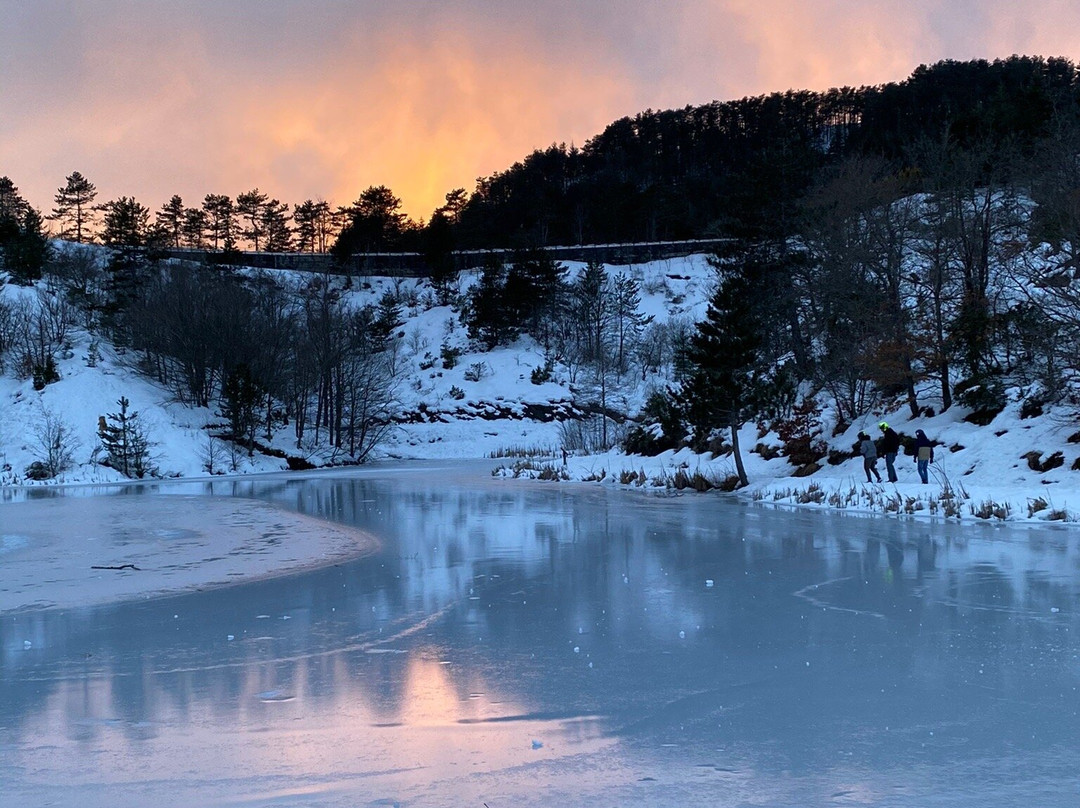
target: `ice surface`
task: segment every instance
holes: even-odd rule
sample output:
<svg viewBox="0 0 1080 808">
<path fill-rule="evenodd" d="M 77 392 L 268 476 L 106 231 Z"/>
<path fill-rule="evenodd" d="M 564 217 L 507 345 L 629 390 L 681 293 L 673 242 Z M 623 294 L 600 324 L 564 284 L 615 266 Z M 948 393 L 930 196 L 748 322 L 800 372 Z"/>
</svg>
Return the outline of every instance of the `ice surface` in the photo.
<svg viewBox="0 0 1080 808">
<path fill-rule="evenodd" d="M 233 493 L 288 509 L 376 535 L 383 543 L 372 556 L 295 575 L 159 600 L 8 615 L 0 622 L 0 794 L 14 805 L 212 805 L 357 806 L 391 799 L 403 805 L 776 806 L 830 805 L 955 806 L 1076 805 L 1077 794 L 1080 550 L 1071 532 L 1040 528 L 991 530 L 758 509 L 715 496 L 659 500 L 631 492 L 492 482 L 428 471 L 247 481 Z"/>
<path fill-rule="evenodd" d="M 3 560 L 0 594 L 0 612 L 46 606 L 78 607 L 165 592 L 176 592 L 293 571 L 370 552 L 377 543 L 370 535 L 292 513 L 267 503 L 243 498 L 183 495 L 184 487 L 163 487 L 181 495 L 155 496 L 149 487 L 140 488 L 141 495 L 76 496 L 84 491 L 73 489 L 68 496 L 48 496 L 0 506 L 5 528 L 16 532 L 0 536 L 0 556 Z"/>
</svg>

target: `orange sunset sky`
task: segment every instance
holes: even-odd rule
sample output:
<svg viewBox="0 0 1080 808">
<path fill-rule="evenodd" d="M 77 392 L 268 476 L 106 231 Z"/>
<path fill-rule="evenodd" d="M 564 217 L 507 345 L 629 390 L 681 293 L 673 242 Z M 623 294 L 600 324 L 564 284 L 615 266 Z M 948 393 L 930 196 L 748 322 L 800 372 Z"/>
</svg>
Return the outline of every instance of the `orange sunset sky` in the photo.
<svg viewBox="0 0 1080 808">
<path fill-rule="evenodd" d="M 450 188 L 473 188 L 476 177 L 504 169 L 533 149 L 557 142 L 582 143 L 614 119 L 648 108 L 661 109 L 787 89 L 869 84 L 904 79 L 919 63 L 1023 54 L 1080 58 L 1080 3 L 1057 0 L 605 0 L 352 0 L 184 0 L 0 0 L 0 175 L 10 176 L 31 203 L 47 212 L 66 174 L 78 169 L 98 185 L 99 201 L 131 194 L 154 210 L 174 192 L 192 206 L 208 193 L 236 194 L 256 186 L 291 205 L 310 197 L 345 205 L 371 184 L 388 184 L 414 218 L 427 217 Z"/>
</svg>

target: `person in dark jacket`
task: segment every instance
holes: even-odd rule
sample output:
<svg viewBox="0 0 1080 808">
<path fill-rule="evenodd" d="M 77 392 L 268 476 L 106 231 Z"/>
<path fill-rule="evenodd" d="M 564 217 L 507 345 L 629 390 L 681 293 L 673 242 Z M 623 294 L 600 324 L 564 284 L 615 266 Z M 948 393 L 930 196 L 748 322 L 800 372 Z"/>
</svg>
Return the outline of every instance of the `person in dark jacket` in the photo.
<svg viewBox="0 0 1080 808">
<path fill-rule="evenodd" d="M 899 436 L 886 422 L 883 421 L 878 425 L 883 434 L 881 442 L 881 452 L 885 459 L 889 482 L 895 483 L 899 480 L 895 469 L 895 460 L 901 444 Z"/>
<path fill-rule="evenodd" d="M 915 460 L 920 478 L 923 485 L 928 484 L 928 465 L 934 461 L 934 444 L 926 435 L 922 429 L 916 431 L 915 444 Z"/>
<path fill-rule="evenodd" d="M 858 437 L 859 442 L 858 445 L 859 451 L 864 460 L 864 470 L 866 474 L 868 483 L 872 482 L 871 473 L 875 476 L 878 483 L 882 482 L 881 477 L 876 467 L 877 459 L 877 451 L 873 440 L 865 432 L 859 432 Z"/>
</svg>

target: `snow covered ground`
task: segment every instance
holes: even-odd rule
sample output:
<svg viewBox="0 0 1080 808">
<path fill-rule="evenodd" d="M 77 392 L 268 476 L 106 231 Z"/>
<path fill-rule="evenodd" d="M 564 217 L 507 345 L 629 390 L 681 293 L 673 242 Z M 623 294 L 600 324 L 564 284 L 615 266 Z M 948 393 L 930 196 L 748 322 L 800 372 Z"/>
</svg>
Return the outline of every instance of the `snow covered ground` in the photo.
<svg viewBox="0 0 1080 808">
<path fill-rule="evenodd" d="M 403 419 L 377 453 L 383 459 L 493 458 L 492 469 L 502 476 L 548 476 L 670 493 L 679 470 L 718 482 L 735 472 L 731 456 L 696 455 L 685 449 L 651 458 L 630 456 L 618 452 L 561 459 L 563 436 L 557 417 L 582 400 L 565 367 L 556 366 L 551 380 L 537 386 L 529 377 L 545 361 L 541 347 L 525 336 L 512 345 L 485 352 L 471 346 L 458 316 L 450 307 L 436 306 L 426 280 L 369 278 L 350 283 L 345 293 L 356 303 L 374 303 L 391 288 L 412 303 L 405 306 L 397 345 L 403 372 L 398 392 Z M 1039 417 L 1021 419 L 1019 391 L 1010 391 L 1010 404 L 988 427 L 965 423 L 961 406 L 932 418 L 909 419 L 905 409 L 884 401 L 835 437 L 827 401 L 822 413 L 822 438 L 831 450 L 850 452 L 859 430 L 871 431 L 882 418 L 909 436 L 919 427 L 939 443 L 928 487 L 919 484 L 912 457 L 898 457 L 899 483 L 866 485 L 859 457 L 828 466 L 806 478 L 792 477 L 796 469 L 782 455 L 768 460 L 753 450 L 760 444 L 779 449 L 777 434 L 760 435 L 749 423 L 740 434 L 750 485 L 739 494 L 764 503 L 978 521 L 1080 521 L 1080 500 L 1074 484 L 1080 444 L 1067 442 L 1077 429 L 1074 413 L 1051 409 Z M 223 422 L 218 412 L 184 406 L 132 368 L 132 358 L 102 343 L 97 364 L 89 362 L 90 335 L 75 329 L 58 367 L 61 379 L 36 393 L 29 380 L 0 375 L 0 497 L 9 497 L 13 487 L 27 485 L 24 469 L 41 455 L 40 423 L 49 415 L 60 418 L 75 434 L 75 466 L 45 484 L 123 481 L 118 472 L 99 464 L 98 418 L 118 410 L 117 399 L 126 395 L 152 440 L 154 461 L 161 478 L 207 477 L 208 425 Z M 627 272 L 640 286 L 643 311 L 660 323 L 676 321 L 688 326 L 704 315 L 714 276 L 704 255 L 628 267 L 609 267 L 610 273 Z M 630 372 L 610 404 L 634 416 L 650 392 L 670 381 L 666 376 Z M 230 475 L 281 471 L 285 463 L 280 457 L 234 451 L 216 461 Z M 297 446 L 288 428 L 277 431 L 271 446 L 321 465 L 339 460 L 325 445 Z M 1027 455 L 1040 452 L 1039 464 L 1060 451 L 1062 464 L 1045 472 L 1030 468 Z M 462 350 L 455 367 L 446 369 L 438 358 L 443 344 Z M 8 284 L 0 292 L 4 296 L 32 296 L 34 291 Z M 466 289 L 476 278 L 466 275 L 460 282 Z"/>
</svg>

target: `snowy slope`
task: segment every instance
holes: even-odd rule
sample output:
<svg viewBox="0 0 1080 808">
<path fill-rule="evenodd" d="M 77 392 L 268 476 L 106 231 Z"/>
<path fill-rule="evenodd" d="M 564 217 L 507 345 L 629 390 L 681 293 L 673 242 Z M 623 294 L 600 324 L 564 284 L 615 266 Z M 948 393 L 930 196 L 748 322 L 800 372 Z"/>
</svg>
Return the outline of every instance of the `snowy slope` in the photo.
<svg viewBox="0 0 1080 808">
<path fill-rule="evenodd" d="M 630 457 L 617 452 L 561 460 L 560 420 L 582 403 L 565 367 L 556 366 L 551 380 L 537 386 L 529 379 L 533 369 L 544 364 L 543 349 L 528 337 L 486 353 L 470 345 L 464 326 L 452 308 L 434 305 L 434 296 L 425 280 L 370 278 L 340 283 L 351 304 L 375 303 L 390 289 L 407 301 L 397 339 L 401 420 L 377 454 L 381 458 L 448 458 L 507 457 L 491 463 L 501 476 L 554 476 L 668 492 L 679 469 L 718 482 L 735 473 L 731 456 L 694 455 L 686 449 L 652 458 Z M 1015 391 L 1008 407 L 987 427 L 965 424 L 960 406 L 935 417 L 908 421 L 907 411 L 885 404 L 832 438 L 828 402 L 824 402 L 822 436 L 832 450 L 848 452 L 860 428 L 870 430 L 882 417 L 909 436 L 919 427 L 939 443 L 930 486 L 919 485 L 912 458 L 898 458 L 899 484 L 866 486 L 859 458 L 824 467 L 808 478 L 792 478 L 795 468 L 782 456 L 767 461 L 752 450 L 759 444 L 780 447 L 776 434 L 759 436 L 754 425 L 743 427 L 741 441 L 751 486 L 742 494 L 762 502 L 840 508 L 852 512 L 889 511 L 926 516 L 943 514 L 942 489 L 954 490 L 961 519 L 972 519 L 985 503 L 1009 520 L 1080 519 L 1080 497 L 1075 494 L 1080 445 L 1067 442 L 1076 429 L 1067 412 L 1049 410 L 1044 416 L 1023 420 Z M 76 329 L 58 366 L 61 380 L 35 392 L 30 380 L 13 377 L 10 367 L 0 378 L 0 485 L 26 484 L 24 469 L 40 455 L 39 426 L 46 412 L 62 419 L 76 435 L 75 466 L 51 483 L 120 481 L 121 474 L 99 464 L 98 417 L 117 411 L 117 399 L 127 396 L 154 442 L 153 454 L 160 477 L 206 477 L 208 425 L 222 423 L 220 413 L 185 406 L 131 368 L 131 358 L 104 344 L 96 367 L 88 366 L 89 334 Z M 627 267 L 609 267 L 611 274 L 624 272 L 639 281 L 643 311 L 662 323 L 678 318 L 688 325 L 703 318 L 714 283 L 713 272 L 703 255 Z M 671 379 L 630 372 L 611 402 L 627 414 L 637 414 L 648 393 Z M 270 472 L 286 468 L 282 458 L 233 452 L 215 464 L 228 473 Z M 325 446 L 296 447 L 289 429 L 276 433 L 273 447 L 323 464 L 332 458 Z M 1063 453 L 1063 465 L 1044 474 L 1030 469 L 1024 455 Z M 444 346 L 462 351 L 454 367 L 445 368 L 439 353 Z M 34 295 L 36 291 L 7 284 L 0 293 L 9 299 Z M 477 279 L 467 273 L 458 281 L 463 292 Z M 570 264 L 571 277 L 583 267 Z M 1031 509 L 1040 499 L 1046 507 Z"/>
</svg>

